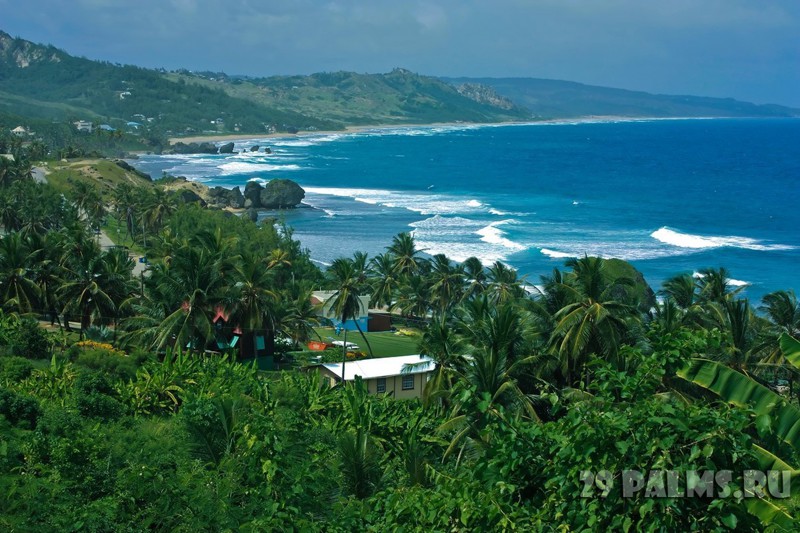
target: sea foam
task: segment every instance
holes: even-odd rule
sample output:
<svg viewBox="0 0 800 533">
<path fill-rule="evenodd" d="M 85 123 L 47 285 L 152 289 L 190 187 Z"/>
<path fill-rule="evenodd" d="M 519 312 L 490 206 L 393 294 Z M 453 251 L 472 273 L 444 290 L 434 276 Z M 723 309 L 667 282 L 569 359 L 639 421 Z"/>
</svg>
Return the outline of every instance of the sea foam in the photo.
<svg viewBox="0 0 800 533">
<path fill-rule="evenodd" d="M 779 244 L 764 244 L 759 240 L 746 237 L 734 236 L 705 236 L 682 233 L 671 229 L 667 227 L 663 227 L 651 233 L 651 237 L 663 243 L 682 248 L 696 249 L 698 250 L 725 247 L 738 248 L 759 251 L 776 251 L 791 250 L 796 247 L 792 246 Z"/>
<path fill-rule="evenodd" d="M 295 164 L 283 165 L 264 164 L 244 162 L 229 162 L 223 164 L 218 167 L 221 175 L 225 176 L 258 172 L 290 171 L 301 170 L 300 166 Z"/>
<path fill-rule="evenodd" d="M 479 259 L 485 264 L 506 260 L 508 255 L 526 248 L 504 237 L 503 232 L 496 227 L 497 223 L 488 225 L 481 221 L 458 216 L 454 217 L 436 215 L 429 218 L 409 224 L 413 229 L 412 233 L 419 248 L 432 255 L 439 254 L 446 254 L 451 260 L 462 261 L 473 256 Z M 498 221 L 502 223 L 511 223 L 508 221 Z M 480 239 L 472 236 L 480 236 Z"/>
<path fill-rule="evenodd" d="M 517 221 L 513 219 L 508 219 L 491 223 L 475 232 L 477 234 L 481 236 L 481 240 L 487 243 L 502 246 L 516 252 L 521 251 L 526 249 L 526 246 L 506 238 L 506 233 L 498 227 L 505 224 L 513 224 Z"/>
<path fill-rule="evenodd" d="M 451 195 L 430 194 L 376 189 L 324 187 L 303 187 L 308 192 L 316 194 L 351 198 L 356 201 L 372 205 L 378 205 L 391 208 L 403 208 L 427 216 L 441 214 L 456 214 L 486 211 L 488 207 L 477 199 L 466 199 Z"/>
</svg>

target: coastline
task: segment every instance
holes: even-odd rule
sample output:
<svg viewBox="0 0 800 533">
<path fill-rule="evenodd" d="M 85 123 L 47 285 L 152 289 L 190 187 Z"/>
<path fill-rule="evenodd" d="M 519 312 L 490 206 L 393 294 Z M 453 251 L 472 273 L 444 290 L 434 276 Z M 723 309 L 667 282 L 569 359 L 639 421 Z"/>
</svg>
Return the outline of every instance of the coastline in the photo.
<svg viewBox="0 0 800 533">
<path fill-rule="evenodd" d="M 438 127 L 484 127 L 574 124 L 581 124 L 615 122 L 639 122 L 681 120 L 700 120 L 727 119 L 731 117 L 639 117 L 608 115 L 588 115 L 579 117 L 569 117 L 522 121 L 516 121 L 489 123 L 469 122 L 419 123 L 385 124 L 347 126 L 342 130 L 331 130 L 301 131 L 295 134 L 284 132 L 265 134 L 249 134 L 241 133 L 210 135 L 197 135 L 182 137 L 171 137 L 167 140 L 171 145 L 177 143 L 226 142 L 259 139 L 274 139 L 297 138 L 317 135 L 354 134 L 369 130 L 379 130 L 403 128 Z"/>
</svg>

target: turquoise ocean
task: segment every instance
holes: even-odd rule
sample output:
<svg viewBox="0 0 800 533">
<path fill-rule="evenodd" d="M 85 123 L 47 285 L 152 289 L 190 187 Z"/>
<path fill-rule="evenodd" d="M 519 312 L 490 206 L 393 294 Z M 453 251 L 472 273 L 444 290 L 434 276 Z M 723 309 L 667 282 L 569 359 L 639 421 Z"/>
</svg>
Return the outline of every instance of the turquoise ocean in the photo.
<svg viewBox="0 0 800 533">
<path fill-rule="evenodd" d="M 293 179 L 307 191 L 302 209 L 264 213 L 286 222 L 314 260 L 323 265 L 359 250 L 373 255 L 382 252 L 397 232 L 412 231 L 420 248 L 430 254 L 443 253 L 458 261 L 474 255 L 486 264 L 500 260 L 516 268 L 533 286 L 555 267 L 563 268 L 565 259 L 586 254 L 625 259 L 636 265 L 656 291 L 667 277 L 708 267 L 727 267 L 733 284 L 746 284 L 746 295 L 755 300 L 773 290 L 792 289 L 800 293 L 800 119 L 680 119 L 672 120 L 592 120 L 506 125 L 467 125 L 379 128 L 339 134 L 305 134 L 283 138 L 256 138 L 235 142 L 236 155 L 147 155 L 130 162 L 155 178 L 166 172 L 213 186 L 242 187 L 250 180 Z M 259 144 L 260 152 L 248 151 Z"/>
</svg>

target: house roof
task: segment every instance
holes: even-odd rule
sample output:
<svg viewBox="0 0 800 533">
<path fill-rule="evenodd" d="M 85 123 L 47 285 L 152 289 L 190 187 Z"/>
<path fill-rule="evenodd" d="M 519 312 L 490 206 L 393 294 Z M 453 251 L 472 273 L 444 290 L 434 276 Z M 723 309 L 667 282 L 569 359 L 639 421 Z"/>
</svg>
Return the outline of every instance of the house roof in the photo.
<svg viewBox="0 0 800 533">
<path fill-rule="evenodd" d="M 418 374 L 433 371 L 435 367 L 433 360 L 426 356 L 416 355 L 389 357 L 359 360 L 347 361 L 345 367 L 345 381 L 355 380 L 355 376 L 359 376 L 363 379 L 372 379 L 382 377 L 398 376 L 405 374 Z M 336 375 L 341 377 L 342 369 L 342 363 L 325 363 L 320 365 Z M 407 365 L 419 365 L 414 368 Z"/>
</svg>

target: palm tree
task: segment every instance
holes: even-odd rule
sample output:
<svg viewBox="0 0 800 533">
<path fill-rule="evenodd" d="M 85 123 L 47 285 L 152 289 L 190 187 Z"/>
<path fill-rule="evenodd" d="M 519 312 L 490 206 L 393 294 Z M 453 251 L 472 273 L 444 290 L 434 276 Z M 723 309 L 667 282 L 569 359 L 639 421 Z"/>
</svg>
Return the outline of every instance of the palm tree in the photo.
<svg viewBox="0 0 800 533">
<path fill-rule="evenodd" d="M 393 309 L 399 309 L 404 316 L 422 319 L 426 319 L 430 308 L 430 284 L 428 279 L 423 276 L 408 276 L 400 287 L 399 292 L 395 301 L 390 308 Z"/>
<path fill-rule="evenodd" d="M 8 190 L 0 190 L 0 225 L 2 225 L 6 233 L 17 231 L 21 226 L 21 210 L 16 198 L 12 191 Z"/>
<path fill-rule="evenodd" d="M 451 261 L 443 254 L 438 254 L 432 257 L 431 266 L 431 272 L 429 276 L 430 284 L 430 291 L 439 313 L 444 314 L 462 299 L 465 278 L 463 266 L 459 265 L 453 265 Z"/>
<path fill-rule="evenodd" d="M 709 268 L 700 270 L 697 276 L 697 284 L 700 299 L 705 302 L 710 302 L 721 303 L 734 297 L 744 289 L 744 285 L 734 289 L 730 283 L 730 276 L 728 270 L 723 267 L 717 269 Z"/>
<path fill-rule="evenodd" d="M 227 303 L 231 310 L 230 321 L 238 325 L 243 330 L 243 341 L 242 350 L 245 355 L 251 353 L 256 356 L 256 349 L 255 338 L 260 334 L 265 335 L 267 355 L 274 355 L 275 323 L 275 308 L 278 296 L 272 289 L 272 277 L 270 272 L 264 269 L 261 259 L 251 256 L 243 258 L 237 269 L 237 279 L 232 296 Z"/>
<path fill-rule="evenodd" d="M 482 430 L 491 419 L 504 419 L 508 416 L 525 416 L 533 420 L 539 420 L 531 397 L 523 392 L 519 385 L 523 370 L 535 361 L 536 357 L 525 354 L 532 332 L 522 310 L 511 302 L 496 306 L 490 303 L 485 296 L 466 304 L 460 311 L 457 328 L 469 346 L 469 357 L 463 369 L 463 378 L 456 387 L 465 394 L 454 393 L 458 398 L 448 420 L 439 427 L 440 431 L 456 431 L 446 452 L 446 456 L 459 448 L 463 451 L 468 444 L 484 446 L 489 438 Z"/>
<path fill-rule="evenodd" d="M 369 281 L 371 290 L 371 299 L 370 304 L 374 306 L 391 307 L 394 297 L 400 286 L 400 279 L 397 274 L 395 267 L 396 261 L 394 257 L 390 252 L 376 255 L 371 261 L 369 273 L 370 275 Z"/>
<path fill-rule="evenodd" d="M 315 309 L 311 302 L 312 290 L 310 287 L 300 287 L 295 296 L 288 304 L 280 308 L 276 317 L 276 330 L 292 340 L 295 344 L 307 342 L 314 336 L 318 336 L 314 329 L 320 322 Z"/>
<path fill-rule="evenodd" d="M 468 363 L 465 353 L 466 345 L 456 331 L 454 324 L 449 323 L 443 314 L 428 325 L 423 334 L 418 348 L 420 355 L 427 356 L 434 361 L 435 369 L 423 392 L 423 401 L 424 405 L 430 405 L 434 399 L 440 398 L 444 400 L 453 386 L 454 380 L 457 376 L 463 375 L 464 369 Z"/>
<path fill-rule="evenodd" d="M 464 298 L 467 299 L 475 297 L 481 294 L 486 290 L 488 281 L 484 267 L 480 260 L 475 257 L 469 257 L 462 263 L 466 278 L 467 286 L 464 291 Z"/>
<path fill-rule="evenodd" d="M 758 308 L 766 313 L 771 323 L 779 330 L 796 337 L 800 334 L 800 304 L 794 292 L 790 290 L 788 291 L 778 291 L 767 294 L 762 299 L 762 305 Z"/>
<path fill-rule="evenodd" d="M 88 248 L 84 255 L 70 258 L 66 266 L 65 280 L 59 291 L 59 296 L 65 304 L 63 314 L 77 313 L 80 318 L 81 330 L 81 339 L 84 331 L 92 324 L 92 317 L 102 318 L 115 317 L 117 312 L 117 308 L 111 294 L 113 285 L 109 284 L 108 269 L 99 247 L 95 244 L 94 248 Z"/>
<path fill-rule="evenodd" d="M 525 296 L 525 291 L 522 286 L 522 280 L 518 279 L 516 271 L 498 260 L 488 270 L 488 285 L 486 291 L 495 304 L 501 304 L 516 299 L 521 298 Z"/>
<path fill-rule="evenodd" d="M 742 370 L 747 367 L 754 352 L 758 349 L 755 332 L 752 327 L 753 315 L 749 302 L 745 298 L 736 300 L 728 300 L 722 303 L 723 317 L 721 325 L 727 338 L 724 354 L 725 363 L 734 368 Z"/>
<path fill-rule="evenodd" d="M 221 260 L 204 247 L 186 246 L 177 251 L 168 267 L 164 262 L 156 262 L 151 268 L 151 275 L 148 285 L 152 286 L 158 295 L 164 310 L 165 318 L 159 326 L 154 342 L 154 348 L 162 349 L 168 346 L 183 347 L 189 345 L 194 349 L 203 349 L 214 336 L 213 320 L 217 308 L 224 304 L 224 295 L 230 291 L 229 281 L 232 277 L 226 276 L 221 266 Z"/>
<path fill-rule="evenodd" d="M 569 303 L 555 314 L 556 324 L 551 337 L 551 345 L 562 361 L 562 373 L 568 386 L 573 384 L 577 372 L 581 371 L 589 355 L 593 354 L 614 360 L 630 322 L 638 320 L 634 307 L 626 302 L 610 299 L 610 295 L 619 290 L 620 286 L 630 286 L 634 283 L 626 278 L 619 278 L 610 283 L 604 279 L 604 260 L 596 257 L 567 260 L 567 266 L 574 268 L 568 282 L 559 284 L 559 288 L 569 294 Z"/>
<path fill-rule="evenodd" d="M 157 233 L 162 227 L 166 218 L 167 218 L 177 210 L 177 204 L 174 197 L 163 189 L 156 187 L 153 192 L 144 208 L 143 217 L 152 233 Z"/>
<path fill-rule="evenodd" d="M 357 319 L 364 310 L 361 299 L 362 292 L 366 285 L 366 255 L 356 254 L 355 259 L 339 258 L 335 259 L 327 272 L 328 276 L 337 288 L 336 292 L 331 297 L 331 308 L 343 325 L 348 320 L 353 320 L 361 336 L 367 345 L 371 357 L 372 349 Z M 346 337 L 346 326 L 345 328 L 345 342 L 342 372 L 342 382 L 345 376 L 344 370 L 347 350 Z"/>
<path fill-rule="evenodd" d="M 94 186 L 82 181 L 72 183 L 72 199 L 79 212 L 79 214 L 84 219 L 92 226 L 98 226 L 104 214 L 104 205 L 101 197 Z"/>
<path fill-rule="evenodd" d="M 63 255 L 57 233 L 52 233 L 45 236 L 40 247 L 44 251 L 35 270 L 35 280 L 40 292 L 40 299 L 42 310 L 47 312 L 51 318 L 51 326 L 57 321 L 60 327 L 59 310 L 63 309 L 63 305 L 58 297 L 58 289 L 63 282 L 64 269 L 61 264 Z"/>
<path fill-rule="evenodd" d="M 35 281 L 35 274 L 34 267 L 40 254 L 41 250 L 31 249 L 27 240 L 17 233 L 10 233 L 0 239 L 0 299 L 0 307 L 20 313 L 27 313 L 36 308 L 40 294 L 40 290 Z"/>
<path fill-rule="evenodd" d="M 697 296 L 696 292 L 697 286 L 695 278 L 690 274 L 684 273 L 672 277 L 666 280 L 662 285 L 661 294 L 671 299 L 672 302 L 680 308 L 685 310 L 689 309 L 696 304 Z"/>
<path fill-rule="evenodd" d="M 416 249 L 416 245 L 414 241 L 414 237 L 408 232 L 402 232 L 393 237 L 392 243 L 386 250 L 395 258 L 395 271 L 399 277 L 403 277 L 415 274 L 420 270 L 420 259 L 417 255 L 421 252 Z"/>
</svg>

